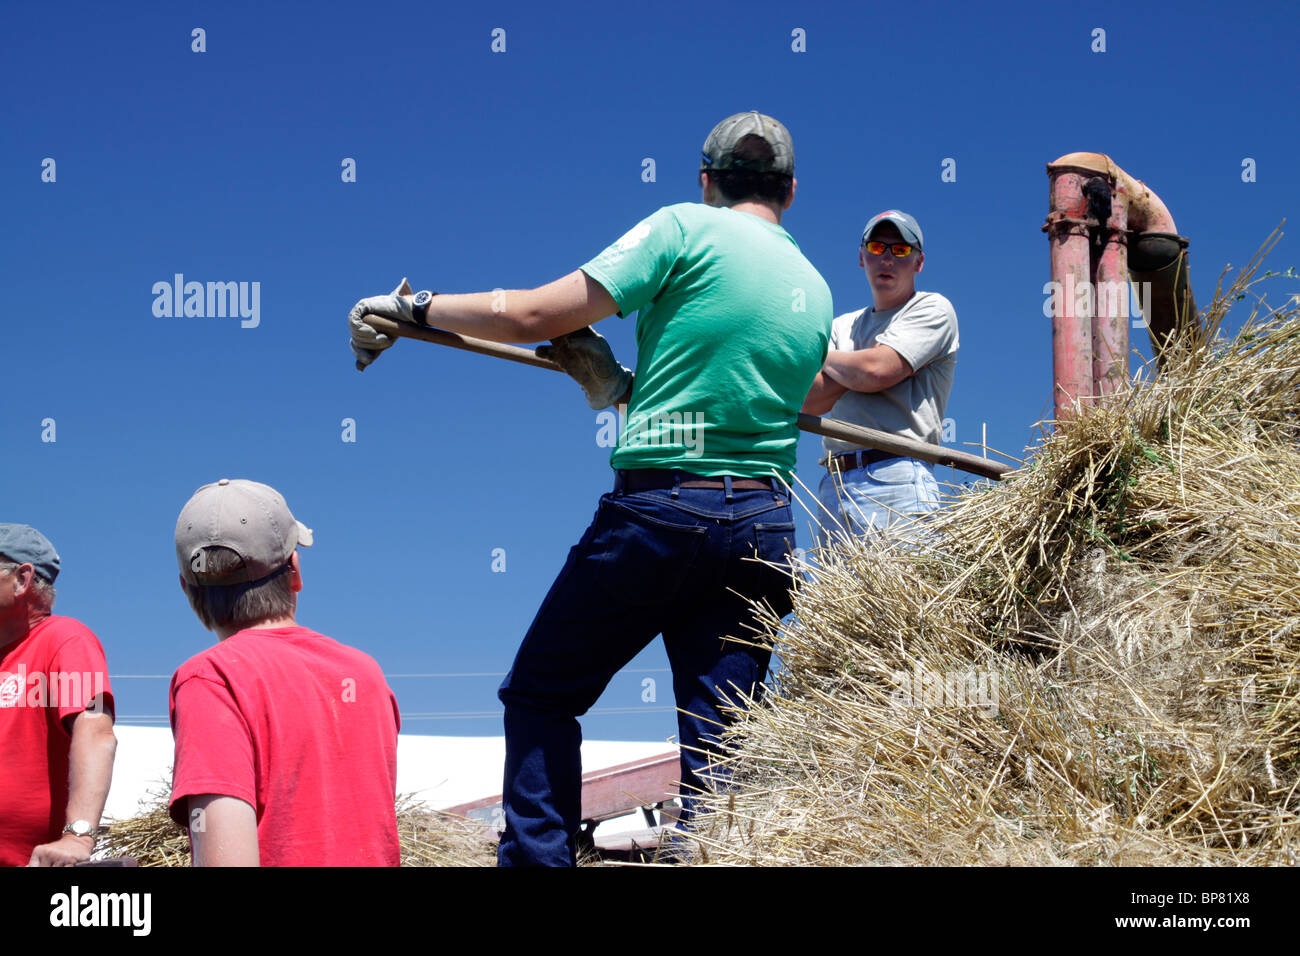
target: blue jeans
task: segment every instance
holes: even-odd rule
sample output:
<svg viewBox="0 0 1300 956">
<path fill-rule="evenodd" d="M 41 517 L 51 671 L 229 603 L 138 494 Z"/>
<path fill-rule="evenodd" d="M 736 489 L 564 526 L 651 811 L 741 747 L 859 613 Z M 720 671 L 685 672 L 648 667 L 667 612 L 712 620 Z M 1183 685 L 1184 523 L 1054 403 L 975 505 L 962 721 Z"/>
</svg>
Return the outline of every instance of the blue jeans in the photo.
<svg viewBox="0 0 1300 956">
<path fill-rule="evenodd" d="M 867 466 L 843 471 L 837 476 L 828 472 L 821 480 L 818 491 L 820 530 L 818 543 L 826 545 L 827 535 L 848 533 L 861 535 L 936 509 L 939 504 L 938 487 L 931 464 L 910 458 L 890 458 Z"/>
<path fill-rule="evenodd" d="M 613 492 L 602 496 L 592 524 L 573 548 L 532 623 L 498 695 L 505 706 L 506 761 L 502 800 L 506 826 L 497 855 L 500 865 L 573 865 L 575 858 L 575 835 L 581 824 L 581 732 L 577 719 L 593 705 L 613 676 L 659 634 L 663 635 L 672 671 L 678 717 L 683 802 L 686 820 L 694 809 L 690 793 L 719 784 L 725 777 L 710 765 L 710 755 L 718 752 L 717 734 L 735 718 L 723 708 L 739 702 L 738 694 L 756 695 L 766 675 L 771 651 L 721 639 L 725 636 L 751 637 L 752 610 L 743 598 L 768 601 L 780 616 L 790 611 L 790 574 L 747 558 L 784 562 L 793 546 L 794 524 L 788 496 L 771 490 L 668 488 L 627 492 L 621 472 Z"/>
</svg>

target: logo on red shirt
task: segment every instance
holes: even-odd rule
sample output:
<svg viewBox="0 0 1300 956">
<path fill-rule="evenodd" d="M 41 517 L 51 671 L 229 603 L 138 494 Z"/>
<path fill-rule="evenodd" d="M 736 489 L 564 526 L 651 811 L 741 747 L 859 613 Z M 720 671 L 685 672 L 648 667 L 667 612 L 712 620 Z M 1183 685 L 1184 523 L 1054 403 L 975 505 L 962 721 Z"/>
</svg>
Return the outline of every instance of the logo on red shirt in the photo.
<svg viewBox="0 0 1300 956">
<path fill-rule="evenodd" d="M 25 685 L 24 677 L 20 674 L 7 674 L 0 683 L 0 707 L 13 707 L 21 702 Z"/>
</svg>

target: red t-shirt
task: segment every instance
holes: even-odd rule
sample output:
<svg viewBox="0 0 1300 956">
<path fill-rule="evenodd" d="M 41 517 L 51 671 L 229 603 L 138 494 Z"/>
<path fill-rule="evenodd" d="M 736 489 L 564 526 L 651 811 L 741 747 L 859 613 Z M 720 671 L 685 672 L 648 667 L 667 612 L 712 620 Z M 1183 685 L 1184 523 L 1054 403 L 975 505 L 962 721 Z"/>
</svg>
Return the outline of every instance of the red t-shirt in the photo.
<svg viewBox="0 0 1300 956">
<path fill-rule="evenodd" d="M 256 810 L 261 866 L 397 866 L 400 857 L 395 812 L 397 734 L 401 724 L 397 703 L 376 662 L 366 654 L 301 626 L 244 630 L 193 657 L 178 669 L 171 682 L 170 711 L 176 746 L 170 812 L 175 822 L 187 827 L 188 796 L 207 794 L 232 795 Z"/>
<path fill-rule="evenodd" d="M 0 651 L 0 866 L 26 866 L 34 846 L 58 840 L 66 823 L 66 809 L 69 796 L 69 750 L 71 738 L 63 719 L 87 710 L 94 698 L 102 695 L 104 708 L 111 713 L 112 698 L 103 648 L 92 632 L 73 618 L 49 616 L 34 627 L 25 638 Z"/>
</svg>

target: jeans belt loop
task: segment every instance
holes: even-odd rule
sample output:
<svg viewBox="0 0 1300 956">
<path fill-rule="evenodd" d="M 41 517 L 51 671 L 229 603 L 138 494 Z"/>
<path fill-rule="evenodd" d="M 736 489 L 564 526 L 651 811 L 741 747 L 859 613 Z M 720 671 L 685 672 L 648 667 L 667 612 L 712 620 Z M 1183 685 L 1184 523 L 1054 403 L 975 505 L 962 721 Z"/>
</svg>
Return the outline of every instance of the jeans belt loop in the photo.
<svg viewBox="0 0 1300 956">
<path fill-rule="evenodd" d="M 732 483 L 732 477 L 728 475 L 723 477 L 724 488 L 725 492 L 725 501 L 729 504 L 733 502 L 734 497 Z"/>
<path fill-rule="evenodd" d="M 673 484 L 670 497 L 675 500 L 679 498 L 682 473 L 678 470 L 673 470 Z"/>
<path fill-rule="evenodd" d="M 872 464 L 898 457 L 903 457 L 891 453 L 878 450 L 859 450 L 835 455 L 828 462 L 828 468 L 833 464 L 838 471 L 842 472 L 860 468 L 865 468 Z"/>
</svg>

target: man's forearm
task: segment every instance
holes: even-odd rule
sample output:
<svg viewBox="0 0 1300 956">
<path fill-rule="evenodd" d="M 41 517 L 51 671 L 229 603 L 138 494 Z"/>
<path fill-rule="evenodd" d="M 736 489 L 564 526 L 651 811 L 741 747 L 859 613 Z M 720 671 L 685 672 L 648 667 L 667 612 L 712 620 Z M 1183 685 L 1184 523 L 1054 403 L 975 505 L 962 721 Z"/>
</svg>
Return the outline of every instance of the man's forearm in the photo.
<svg viewBox="0 0 1300 956">
<path fill-rule="evenodd" d="M 87 821 L 93 828 L 98 826 L 110 786 L 116 741 L 112 728 L 112 717 L 101 711 L 89 709 L 72 718 L 69 752 L 69 796 L 65 809 L 65 822 Z M 28 866 L 69 866 L 89 859 L 95 844 L 94 836 L 65 832 L 55 841 L 34 847 Z"/>
<path fill-rule="evenodd" d="M 498 290 L 493 292 L 435 295 L 428 308 L 427 323 L 432 326 L 492 341 L 510 343 L 530 343 L 557 337 L 587 326 L 617 312 L 617 305 L 601 285 L 579 270 L 538 288 L 529 290 Z"/>
<path fill-rule="evenodd" d="M 101 817 L 110 787 L 116 746 L 112 717 L 103 713 L 95 714 L 88 711 L 80 714 L 75 719 L 69 753 L 69 797 L 66 809 L 67 821 L 85 820 L 97 826 Z"/>
<path fill-rule="evenodd" d="M 823 371 L 817 374 L 805 400 L 802 411 L 814 415 L 823 415 L 829 412 L 839 398 L 848 391 L 846 387 L 828 377 Z"/>
<path fill-rule="evenodd" d="M 513 343 L 526 342 L 525 303 L 532 290 L 501 290 L 492 293 L 447 294 L 435 296 L 428 308 L 427 322 L 431 326 L 496 342 Z M 516 307 L 508 312 L 505 306 L 508 301 Z"/>
<path fill-rule="evenodd" d="M 910 366 L 892 349 L 887 346 L 877 346 L 859 351 L 831 351 L 828 355 L 823 371 L 829 378 L 849 390 L 867 393 L 879 392 L 891 387 L 912 374 Z"/>
</svg>

